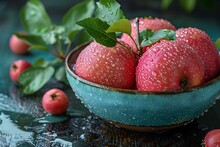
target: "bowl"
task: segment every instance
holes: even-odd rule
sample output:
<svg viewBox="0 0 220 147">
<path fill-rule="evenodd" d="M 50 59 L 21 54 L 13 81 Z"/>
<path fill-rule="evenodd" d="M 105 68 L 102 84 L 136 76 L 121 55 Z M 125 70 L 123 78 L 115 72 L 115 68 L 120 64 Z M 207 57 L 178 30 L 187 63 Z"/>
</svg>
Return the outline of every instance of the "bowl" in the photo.
<svg viewBox="0 0 220 147">
<path fill-rule="evenodd" d="M 209 107 L 211 107 L 220 96 L 220 76 L 200 86 L 185 91 L 181 90 L 177 91 L 153 92 L 114 88 L 101 85 L 93 83 L 81 78 L 74 73 L 74 65 L 79 54 L 88 44 L 88 42 L 77 47 L 71 52 L 68 55 L 65 60 L 66 75 L 70 85 L 75 93 L 76 97 L 93 113 L 97 116 L 118 126 L 131 130 L 148 132 L 165 130 L 177 127 L 192 121 L 202 115 L 207 112 Z"/>
</svg>

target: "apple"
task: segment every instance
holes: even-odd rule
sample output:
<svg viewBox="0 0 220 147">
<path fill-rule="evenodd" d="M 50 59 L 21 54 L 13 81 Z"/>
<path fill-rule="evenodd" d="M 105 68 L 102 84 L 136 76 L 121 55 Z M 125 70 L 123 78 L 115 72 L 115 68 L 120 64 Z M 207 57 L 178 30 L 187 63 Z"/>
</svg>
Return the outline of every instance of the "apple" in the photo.
<svg viewBox="0 0 220 147">
<path fill-rule="evenodd" d="M 144 17 L 140 17 L 139 20 L 139 32 L 140 32 L 146 29 L 150 29 L 154 31 L 159 31 L 157 30 L 165 29 L 176 30 L 175 26 L 171 24 L 168 20 L 159 18 Z M 132 47 L 132 49 L 136 52 L 138 52 L 133 41 L 132 40 L 128 35 L 124 33 L 121 38 L 122 40 Z M 136 20 L 134 18 L 131 22 L 132 28 L 131 35 L 135 41 L 137 39 L 137 35 L 136 28 L 137 28 L 136 24 Z M 144 53 L 146 50 L 146 48 L 144 48 L 143 51 Z"/>
<path fill-rule="evenodd" d="M 204 75 L 205 71 L 203 62 L 196 52 L 195 52 L 193 48 L 185 44 L 174 41 L 162 40 L 151 46 L 141 57 L 137 66 L 136 73 L 136 82 L 138 90 L 151 91 L 162 91 L 177 90 L 191 88 L 200 85 L 204 83 Z"/>
<path fill-rule="evenodd" d="M 220 74 L 220 65 L 219 54 L 218 50 L 215 46 L 213 42 L 206 32 L 197 28 L 193 28 L 189 27 L 190 28 L 181 28 L 176 31 L 176 41 L 178 41 L 186 44 L 194 48 L 195 50 L 201 58 L 203 60 L 205 68 L 205 82 L 206 82 L 216 77 Z"/>
<path fill-rule="evenodd" d="M 76 62 L 75 67 L 75 73 L 80 77 L 94 83 L 112 87 L 117 88 L 123 88 L 128 89 L 133 87 L 135 83 L 135 70 L 137 62 L 135 55 L 131 52 L 125 48 L 118 44 L 114 47 L 107 47 L 100 44 L 94 41 L 93 41 L 85 48 L 83 50 L 79 55 Z M 122 42 L 120 42 L 124 44 L 126 43 Z"/>
<path fill-rule="evenodd" d="M 19 38 L 14 34 L 13 34 L 10 39 L 9 42 L 10 49 L 16 54 L 23 55 L 27 53 L 28 51 L 29 45 L 25 42 Z M 27 33 L 21 32 L 21 34 L 25 34 Z"/>
<path fill-rule="evenodd" d="M 220 129 L 214 129 L 212 130 L 211 130 L 206 134 L 204 139 L 205 145 L 205 147 L 216 147 L 220 146 Z"/>
<path fill-rule="evenodd" d="M 9 74 L 10 74 L 11 79 L 15 82 L 19 81 L 18 80 L 18 78 L 22 72 L 31 67 L 31 65 L 28 61 L 22 59 L 14 61 L 10 68 Z"/>
<path fill-rule="evenodd" d="M 51 114 L 56 115 L 60 115 L 65 113 L 69 105 L 69 102 L 68 97 L 65 92 L 59 89 L 55 88 L 54 88 L 50 90 L 45 93 L 42 98 L 42 105 L 45 111 Z"/>
</svg>

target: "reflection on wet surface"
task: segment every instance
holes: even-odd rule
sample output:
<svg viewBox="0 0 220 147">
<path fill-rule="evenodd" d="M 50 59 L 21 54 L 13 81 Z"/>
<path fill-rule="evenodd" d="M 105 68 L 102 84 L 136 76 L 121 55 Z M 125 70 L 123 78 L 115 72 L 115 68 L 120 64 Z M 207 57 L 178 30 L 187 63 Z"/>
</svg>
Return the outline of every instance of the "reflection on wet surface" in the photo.
<svg viewBox="0 0 220 147">
<path fill-rule="evenodd" d="M 10 118 L 10 116 L 5 114 L 6 113 L 1 112 L 0 117 L 0 142 L 1 142 L 3 146 L 15 146 L 21 144 L 22 142 L 26 142 L 27 143 L 32 144 L 33 140 L 33 133 L 31 132 L 25 131 L 20 128 L 21 127 L 14 123 L 13 122 Z"/>
<path fill-rule="evenodd" d="M 44 116 L 40 103 L 40 98 L 28 98 L 24 96 L 19 96 L 19 94 L 13 94 L 9 97 L 5 95 L 0 94 L 0 139 L 1 145 L 6 146 L 68 146 L 75 146 L 79 147 L 90 146 L 134 146 L 178 146 L 182 147 L 189 146 L 201 146 L 202 140 L 209 127 L 202 122 L 195 121 L 188 124 L 172 130 L 154 133 L 139 133 L 119 128 L 89 113 L 84 117 L 75 117 L 65 122 L 53 124 L 43 124 L 34 122 L 34 118 Z M 82 104 L 75 98 L 73 93 L 68 94 L 72 95 L 71 102 L 72 104 L 71 109 L 76 109 L 86 111 Z M 67 93 L 71 91 L 67 91 Z"/>
</svg>

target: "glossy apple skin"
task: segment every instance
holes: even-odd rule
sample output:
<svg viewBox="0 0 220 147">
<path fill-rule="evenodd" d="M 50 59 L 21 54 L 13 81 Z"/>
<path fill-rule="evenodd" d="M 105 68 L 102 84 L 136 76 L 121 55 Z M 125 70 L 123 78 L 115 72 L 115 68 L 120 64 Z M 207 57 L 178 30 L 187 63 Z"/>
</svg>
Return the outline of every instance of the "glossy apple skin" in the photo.
<svg viewBox="0 0 220 147">
<path fill-rule="evenodd" d="M 136 74 L 136 82 L 138 90 L 151 91 L 163 91 L 176 90 L 192 88 L 192 87 L 200 85 L 204 83 L 204 66 L 202 61 L 196 52 L 190 46 L 174 41 L 162 40 L 148 49 L 143 55 L 140 59 L 137 67 Z"/>
<path fill-rule="evenodd" d="M 213 42 L 206 32 L 197 28 L 193 28 L 189 27 L 190 28 L 181 28 L 176 31 L 176 41 L 178 41 L 187 44 L 195 49 L 195 50 L 201 58 L 203 60 L 205 68 L 205 82 L 209 81 L 214 78 L 218 76 L 220 73 L 220 63 L 218 50 L 215 46 Z"/>
<path fill-rule="evenodd" d="M 136 57 L 129 51 L 125 48 L 118 44 L 114 47 L 106 47 L 100 44 L 95 42 L 91 42 L 80 54 L 77 59 L 75 66 L 75 70 L 76 74 L 82 78 L 92 82 L 106 86 L 108 86 L 118 88 L 123 88 L 128 89 L 133 87 L 135 82 L 135 70 L 137 63 Z"/>
<path fill-rule="evenodd" d="M 216 147 L 220 146 L 220 129 L 214 129 L 210 131 L 206 134 L 204 139 L 205 143 L 205 147 Z"/>
<path fill-rule="evenodd" d="M 172 126 L 175 124 L 184 124 L 193 120 L 197 118 L 211 107 L 215 102 L 218 98 L 220 94 L 220 76 L 214 79 L 195 88 L 190 89 L 186 90 L 175 91 L 153 92 L 135 90 L 114 88 L 100 85 L 90 82 L 77 76 L 73 69 L 73 67 L 79 54 L 89 43 L 85 43 L 75 48 L 69 53 L 65 59 L 65 67 L 68 81 L 77 98 L 81 100 L 84 105 L 89 109 L 89 111 L 102 118 L 110 122 L 116 122 L 123 125 L 122 127 L 128 125 L 131 127 L 139 127 L 141 131 L 145 131 L 144 127 L 150 127 L 149 131 L 160 131 L 161 127 Z M 135 131 L 139 131 L 139 129 L 135 129 Z"/>
<path fill-rule="evenodd" d="M 20 59 L 21 60 L 18 60 L 14 61 L 10 68 L 9 74 L 10 74 L 11 79 L 15 82 L 19 81 L 18 80 L 18 78 L 22 72 L 31 67 L 31 65 L 28 61 Z"/>
<path fill-rule="evenodd" d="M 13 34 L 10 39 L 9 42 L 10 49 L 16 54 L 22 55 L 27 54 L 29 46 L 27 43 L 20 39 L 15 35 Z M 20 34 L 24 34 L 26 33 L 22 33 Z"/>
<path fill-rule="evenodd" d="M 66 93 L 59 89 L 55 88 L 53 89 L 52 89 L 48 91 L 43 95 L 42 100 L 42 105 L 45 111 L 51 114 L 56 115 L 60 115 L 65 113 L 69 105 L 68 95 L 67 97 Z"/>
</svg>

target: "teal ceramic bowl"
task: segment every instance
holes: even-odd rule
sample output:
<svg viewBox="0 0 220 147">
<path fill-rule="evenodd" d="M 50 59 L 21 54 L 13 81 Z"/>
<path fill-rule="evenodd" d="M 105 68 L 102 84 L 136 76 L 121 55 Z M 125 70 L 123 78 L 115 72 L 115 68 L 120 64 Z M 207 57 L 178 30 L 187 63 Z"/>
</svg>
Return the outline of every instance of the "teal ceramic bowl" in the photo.
<svg viewBox="0 0 220 147">
<path fill-rule="evenodd" d="M 209 107 L 213 105 L 220 96 L 220 76 L 205 84 L 196 88 L 185 91 L 150 92 L 133 90 L 121 89 L 103 86 L 85 80 L 77 76 L 73 71 L 73 67 L 78 56 L 82 49 L 84 49 L 87 44 L 83 44 L 75 49 L 67 55 L 65 62 L 67 78 L 76 96 L 89 110 L 89 111 L 102 118 L 108 121 L 121 127 L 138 131 L 155 131 L 173 128 L 191 121 L 196 118 L 202 115 L 207 111 Z"/>
</svg>

